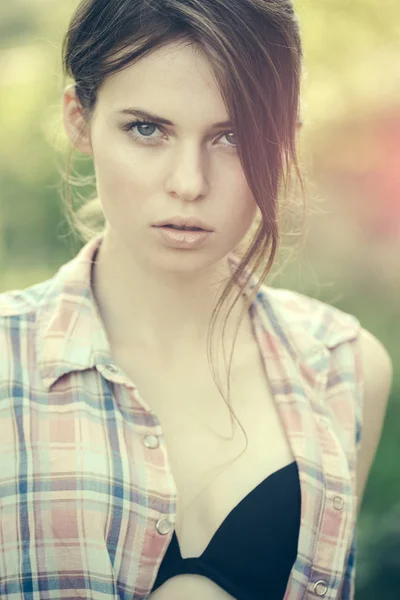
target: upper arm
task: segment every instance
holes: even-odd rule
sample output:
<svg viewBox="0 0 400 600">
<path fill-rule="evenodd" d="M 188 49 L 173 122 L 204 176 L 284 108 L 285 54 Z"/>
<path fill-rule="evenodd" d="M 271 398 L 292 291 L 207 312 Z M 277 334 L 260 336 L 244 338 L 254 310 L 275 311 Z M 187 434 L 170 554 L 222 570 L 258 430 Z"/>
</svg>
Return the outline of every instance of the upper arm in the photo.
<svg viewBox="0 0 400 600">
<path fill-rule="evenodd" d="M 357 513 L 360 508 L 369 473 L 380 439 L 393 379 L 393 366 L 390 356 L 380 341 L 368 331 L 362 328 L 360 334 L 361 359 L 364 383 L 364 390 L 361 437 L 357 458 L 356 480 L 357 484 Z"/>
</svg>

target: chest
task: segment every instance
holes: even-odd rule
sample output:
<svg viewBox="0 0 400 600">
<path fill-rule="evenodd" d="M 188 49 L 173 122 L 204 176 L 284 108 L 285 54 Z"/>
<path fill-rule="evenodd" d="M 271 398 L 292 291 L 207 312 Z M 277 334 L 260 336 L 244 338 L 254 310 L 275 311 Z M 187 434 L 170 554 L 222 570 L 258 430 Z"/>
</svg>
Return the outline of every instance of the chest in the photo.
<svg viewBox="0 0 400 600">
<path fill-rule="evenodd" d="M 201 556 L 220 525 L 239 502 L 270 474 L 292 462 L 294 458 L 272 394 L 259 350 L 255 341 L 254 346 L 246 349 L 248 355 L 233 363 L 230 391 L 230 404 L 236 416 L 246 433 L 248 442 L 235 419 L 231 420 L 230 412 L 217 387 L 208 364 L 204 363 L 176 370 L 165 370 L 152 365 L 152 372 L 148 369 L 149 362 L 139 358 L 114 355 L 117 362 L 136 385 L 140 394 L 157 416 L 162 427 L 168 458 L 177 488 L 177 509 L 175 530 L 183 558 Z M 226 376 L 223 369 L 217 369 L 219 380 L 226 397 Z"/>
</svg>

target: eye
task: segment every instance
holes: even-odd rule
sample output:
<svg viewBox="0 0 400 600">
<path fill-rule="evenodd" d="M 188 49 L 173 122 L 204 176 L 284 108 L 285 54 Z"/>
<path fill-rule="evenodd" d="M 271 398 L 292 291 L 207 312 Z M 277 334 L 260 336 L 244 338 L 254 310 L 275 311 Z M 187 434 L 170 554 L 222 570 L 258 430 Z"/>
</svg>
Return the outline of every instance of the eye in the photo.
<svg viewBox="0 0 400 600">
<path fill-rule="evenodd" d="M 234 132 L 227 132 L 221 137 L 234 136 L 235 136 Z M 234 144 L 228 143 L 230 144 L 226 144 L 229 146 L 233 148 L 235 148 L 237 147 L 237 143 L 235 142 Z"/>
<path fill-rule="evenodd" d="M 147 121 L 138 119 L 134 121 L 127 124 L 123 127 L 124 131 L 132 132 L 134 139 L 137 139 L 141 141 L 148 139 L 152 140 L 158 138 L 150 137 L 151 133 L 153 133 L 152 128 L 156 128 L 160 129 L 160 126 L 152 122 Z M 138 127 L 139 134 L 132 131 L 136 127 Z M 142 133 L 144 129 L 144 135 Z"/>
<path fill-rule="evenodd" d="M 131 132 L 134 139 L 146 144 L 152 144 L 154 140 L 162 139 L 162 136 L 157 136 L 155 137 L 150 135 L 157 129 L 163 131 L 162 127 L 153 122 L 148 121 L 139 119 L 135 119 L 137 120 L 130 122 L 123 126 L 123 130 L 127 132 Z M 236 149 L 237 145 L 229 142 L 230 143 L 222 144 L 226 147 L 232 149 Z M 230 136 L 235 136 L 234 132 L 226 132 L 219 138 Z M 138 133 L 134 132 L 134 128 L 137 128 Z"/>
</svg>

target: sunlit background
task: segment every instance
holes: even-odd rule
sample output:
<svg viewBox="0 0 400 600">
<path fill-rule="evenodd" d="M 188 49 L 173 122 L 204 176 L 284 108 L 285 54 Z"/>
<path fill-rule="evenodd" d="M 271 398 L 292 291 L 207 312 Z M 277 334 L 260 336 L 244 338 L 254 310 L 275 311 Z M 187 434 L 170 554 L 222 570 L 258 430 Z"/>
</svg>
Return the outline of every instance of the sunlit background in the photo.
<svg viewBox="0 0 400 600">
<path fill-rule="evenodd" d="M 305 53 L 302 104 L 301 158 L 307 181 L 307 202 L 310 208 L 319 206 L 309 217 L 309 230 L 303 252 L 295 254 L 281 271 L 282 253 L 268 285 L 293 289 L 320 299 L 356 316 L 388 349 L 395 367 L 395 376 L 382 438 L 366 490 L 359 520 L 356 600 L 393 600 L 399 597 L 400 581 L 400 401 L 400 178 L 400 6 L 398 0 L 300 0 L 295 3 L 301 22 Z M 65 163 L 67 142 L 62 123 L 62 93 L 61 40 L 78 0 L 14 0 L 0 5 L 0 292 L 24 287 L 51 277 L 59 266 L 71 258 L 80 247 L 69 237 L 61 205 L 61 170 Z M 296 242 L 289 230 L 282 230 L 282 242 L 286 246 Z M 86 160 L 80 169 L 83 174 L 92 173 Z"/>
</svg>

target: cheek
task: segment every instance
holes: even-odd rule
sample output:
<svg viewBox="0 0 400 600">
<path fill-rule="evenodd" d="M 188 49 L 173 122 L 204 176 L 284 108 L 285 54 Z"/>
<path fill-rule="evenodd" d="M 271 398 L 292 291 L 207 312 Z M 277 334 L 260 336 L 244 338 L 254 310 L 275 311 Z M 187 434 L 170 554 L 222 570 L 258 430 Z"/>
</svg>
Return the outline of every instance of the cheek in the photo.
<svg viewBox="0 0 400 600">
<path fill-rule="evenodd" d="M 97 139 L 97 144 L 94 148 L 94 158 L 98 193 L 104 202 L 120 199 L 132 198 L 136 196 L 146 196 L 155 186 L 154 169 L 151 168 L 151 164 L 139 150 L 133 147 L 133 142 L 121 140 L 118 133 L 111 136 L 105 136 Z"/>
<path fill-rule="evenodd" d="M 235 218 L 236 230 L 239 237 L 245 236 L 251 228 L 258 213 L 259 209 L 251 191 L 248 187 L 247 182 L 246 183 L 242 190 L 242 194 L 232 212 Z"/>
<path fill-rule="evenodd" d="M 258 207 L 251 194 L 249 194 L 244 200 L 238 211 L 237 217 L 237 221 L 240 227 L 240 232 L 243 234 L 247 233 L 253 222 L 256 216 Z"/>
<path fill-rule="evenodd" d="M 239 172 L 233 183 L 229 197 L 231 201 L 229 203 L 229 214 L 228 218 L 232 219 L 237 225 L 239 224 L 241 229 L 247 229 L 252 223 L 257 212 L 258 206 L 255 201 L 252 193 L 242 172 Z"/>
</svg>

